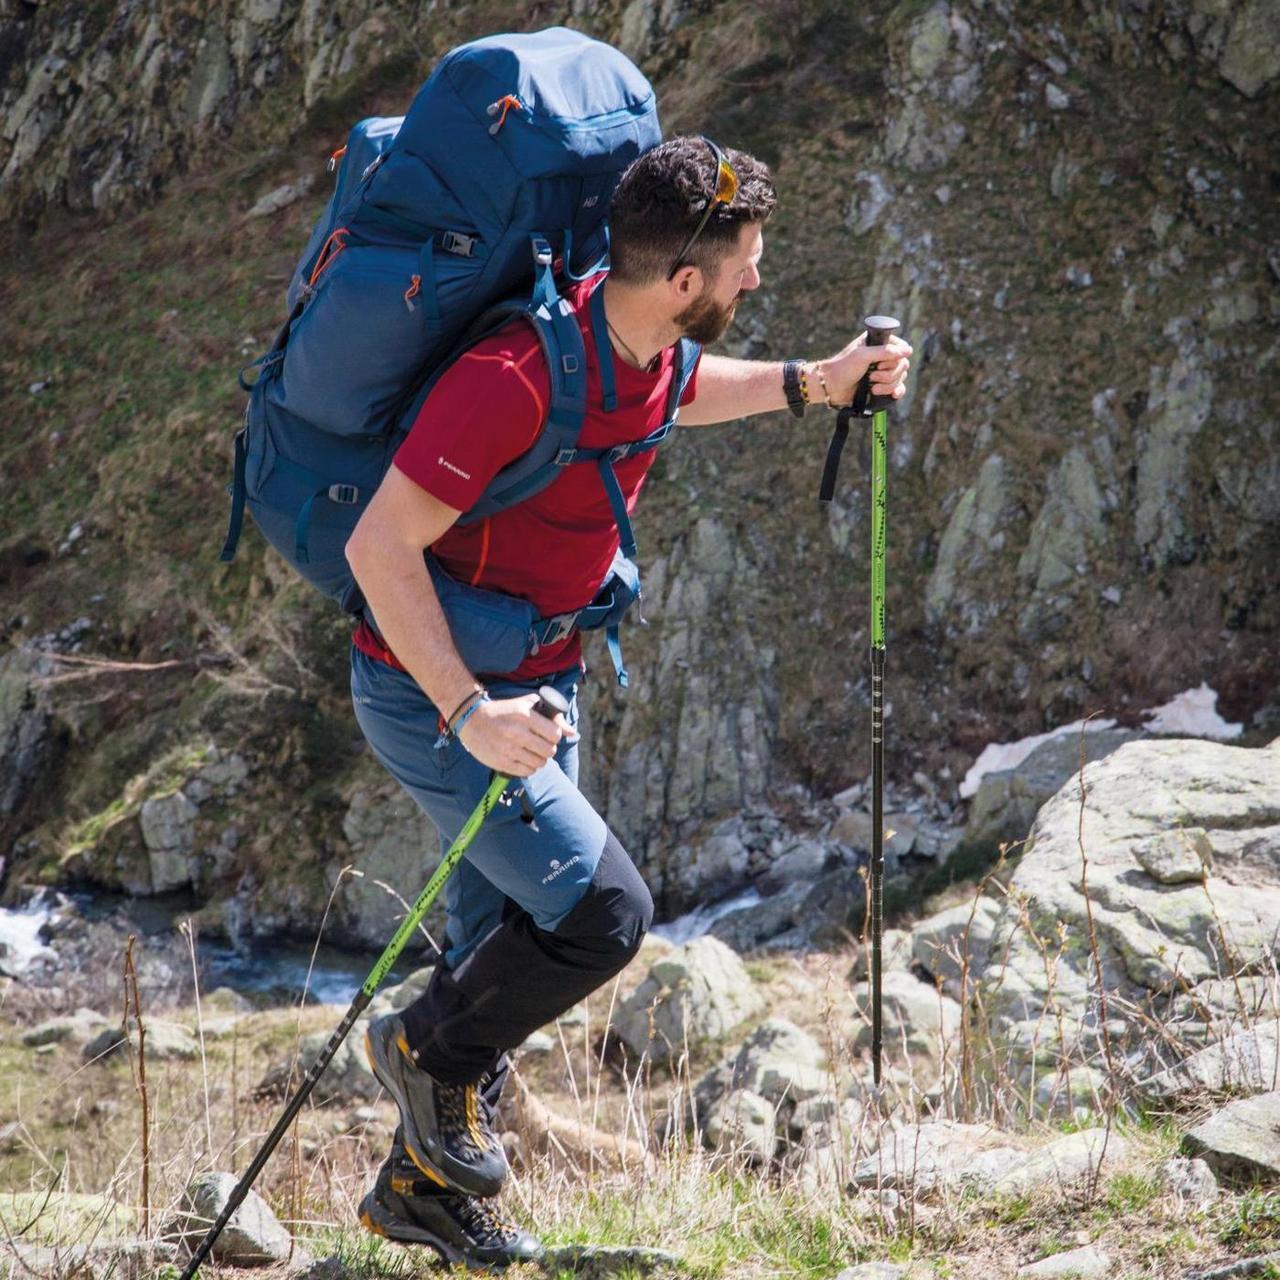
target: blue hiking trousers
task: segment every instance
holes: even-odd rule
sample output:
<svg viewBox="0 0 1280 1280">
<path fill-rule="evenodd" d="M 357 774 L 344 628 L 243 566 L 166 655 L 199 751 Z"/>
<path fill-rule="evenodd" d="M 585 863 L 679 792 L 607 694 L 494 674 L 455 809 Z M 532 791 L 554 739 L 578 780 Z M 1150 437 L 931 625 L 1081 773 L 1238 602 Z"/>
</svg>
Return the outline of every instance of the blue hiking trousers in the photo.
<svg viewBox="0 0 1280 1280">
<path fill-rule="evenodd" d="M 652 898 L 626 852 L 578 788 L 578 742 L 562 739 L 552 761 L 508 790 L 513 802 L 494 808 L 446 884 L 447 927 L 444 956 L 425 994 L 401 1015 L 417 1061 L 439 1079 L 458 1084 L 477 1080 L 532 1031 L 553 1019 L 612 976 L 634 955 L 652 919 Z M 356 719 L 375 754 L 438 829 L 441 852 L 448 848 L 490 785 L 492 773 L 451 736 L 441 741 L 438 711 L 412 677 L 352 647 L 351 686 Z M 491 680 L 487 685 L 492 698 L 523 696 L 542 683 L 551 683 L 570 701 L 569 724 L 577 726 L 576 668 L 535 684 Z M 435 863 L 424 848 L 424 882 Z M 515 798 L 523 785 L 527 803 Z"/>
</svg>

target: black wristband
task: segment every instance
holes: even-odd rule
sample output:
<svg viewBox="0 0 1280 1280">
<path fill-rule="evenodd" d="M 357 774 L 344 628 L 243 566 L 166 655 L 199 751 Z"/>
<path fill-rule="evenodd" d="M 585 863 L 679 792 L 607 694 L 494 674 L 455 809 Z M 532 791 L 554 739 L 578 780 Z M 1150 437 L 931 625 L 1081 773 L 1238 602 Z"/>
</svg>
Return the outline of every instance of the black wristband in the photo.
<svg viewBox="0 0 1280 1280">
<path fill-rule="evenodd" d="M 800 378 L 800 373 L 802 362 L 798 360 L 788 360 L 783 363 L 783 387 L 788 406 L 795 417 L 803 417 L 806 405 L 802 392 Z"/>
</svg>

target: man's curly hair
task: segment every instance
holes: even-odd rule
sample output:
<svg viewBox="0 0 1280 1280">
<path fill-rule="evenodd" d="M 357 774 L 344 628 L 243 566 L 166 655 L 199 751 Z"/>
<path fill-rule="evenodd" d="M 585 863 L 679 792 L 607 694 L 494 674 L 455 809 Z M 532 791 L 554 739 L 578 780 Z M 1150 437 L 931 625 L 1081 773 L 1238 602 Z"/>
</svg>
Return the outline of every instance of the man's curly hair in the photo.
<svg viewBox="0 0 1280 1280">
<path fill-rule="evenodd" d="M 625 170 L 613 195 L 609 211 L 611 276 L 621 282 L 640 285 L 667 277 L 683 244 L 695 229 L 714 193 L 717 175 L 714 156 L 706 140 L 697 136 L 678 136 L 642 154 Z M 731 147 L 721 149 L 738 177 L 738 190 L 731 204 L 719 206 L 693 246 L 685 254 L 681 264 L 696 266 L 714 280 L 723 260 L 736 246 L 743 223 L 765 223 L 776 205 L 776 192 L 766 164 Z"/>
</svg>

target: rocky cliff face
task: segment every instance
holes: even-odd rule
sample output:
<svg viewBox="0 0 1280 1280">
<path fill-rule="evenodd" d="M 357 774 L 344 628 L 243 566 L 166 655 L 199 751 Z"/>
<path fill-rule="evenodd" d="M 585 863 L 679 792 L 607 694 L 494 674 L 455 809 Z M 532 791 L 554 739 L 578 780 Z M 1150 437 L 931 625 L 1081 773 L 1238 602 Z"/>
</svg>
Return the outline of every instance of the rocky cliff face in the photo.
<svg viewBox="0 0 1280 1280">
<path fill-rule="evenodd" d="M 889 490 L 889 753 L 894 777 L 946 822 L 957 809 L 956 782 L 981 746 L 1101 710 L 1121 717 L 1207 679 L 1222 695 L 1224 714 L 1262 729 L 1277 716 L 1277 601 L 1268 590 L 1280 524 L 1276 362 L 1280 236 L 1275 210 L 1280 23 L 1267 0 L 1118 0 L 1083 11 L 1001 2 L 906 2 L 882 19 L 816 0 L 633 0 L 632 4 L 539 6 L 521 25 L 566 21 L 621 44 L 656 80 L 668 130 L 701 129 L 762 154 L 777 172 L 783 204 L 768 232 L 764 282 L 726 346 L 736 354 L 770 357 L 835 349 L 871 310 L 898 314 L 917 353 L 913 391 L 892 424 Z M 3 732 L 22 749 L 2 788 L 14 865 L 50 869 L 66 854 L 63 813 L 138 820 L 143 794 L 117 804 L 126 786 L 182 741 L 245 743 L 263 815 L 228 848 L 220 802 L 202 803 L 191 836 L 213 871 L 186 878 L 213 896 L 239 891 L 275 928 L 309 921 L 363 832 L 382 830 L 340 692 L 341 630 L 319 625 L 257 546 L 224 579 L 209 580 L 228 434 L 238 403 L 229 377 L 277 322 L 283 278 L 323 192 L 248 222 L 242 216 L 271 189 L 317 171 L 325 139 L 365 112 L 396 109 L 447 45 L 514 22 L 509 5 L 398 7 L 375 1 L 231 0 L 213 7 L 138 1 L 113 5 L 7 4 L 0 27 L 0 207 L 11 224 L 3 298 L 20 335 L 4 359 L 6 413 L 20 428 L 0 454 L 4 476 L 27 488 L 5 529 L 0 587 L 11 645 L 29 650 L 83 616 L 92 629 L 51 647 L 244 675 L 245 653 L 264 655 L 270 714 L 166 684 L 164 697 L 56 706 L 13 683 L 33 660 L 8 664 Z M 828 416 L 812 411 L 802 426 L 787 417 L 684 435 L 655 472 L 639 524 L 649 629 L 631 629 L 632 692 L 624 701 L 597 679 L 587 686 L 597 759 L 587 783 L 673 910 L 743 882 L 757 861 L 709 858 L 696 884 L 681 869 L 719 819 L 776 808 L 803 830 L 824 824 L 815 801 L 867 773 L 866 459 L 851 447 L 835 503 L 815 502 Z M 266 874 L 281 812 L 307 829 L 292 886 Z M 153 863 L 139 826 L 129 856 Z M 273 626 L 302 650 L 270 642 Z"/>
</svg>

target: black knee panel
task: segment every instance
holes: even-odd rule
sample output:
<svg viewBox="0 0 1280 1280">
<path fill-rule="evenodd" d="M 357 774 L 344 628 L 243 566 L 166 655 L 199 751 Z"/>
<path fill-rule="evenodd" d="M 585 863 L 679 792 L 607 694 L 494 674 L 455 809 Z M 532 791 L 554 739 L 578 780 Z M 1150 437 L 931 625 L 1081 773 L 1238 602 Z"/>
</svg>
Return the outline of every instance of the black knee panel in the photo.
<svg viewBox="0 0 1280 1280">
<path fill-rule="evenodd" d="M 652 922 L 654 906 L 651 894 L 629 856 L 610 830 L 593 877 L 582 898 L 551 933 L 541 933 L 541 939 L 550 950 L 570 953 L 600 971 L 617 972 L 635 955 Z"/>
</svg>

